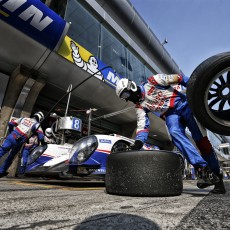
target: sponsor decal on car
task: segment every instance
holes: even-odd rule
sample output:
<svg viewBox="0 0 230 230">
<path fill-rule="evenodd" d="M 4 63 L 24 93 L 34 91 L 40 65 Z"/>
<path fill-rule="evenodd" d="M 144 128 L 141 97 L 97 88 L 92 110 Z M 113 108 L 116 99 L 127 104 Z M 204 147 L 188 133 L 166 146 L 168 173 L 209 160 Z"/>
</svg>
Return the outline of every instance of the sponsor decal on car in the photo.
<svg viewBox="0 0 230 230">
<path fill-rule="evenodd" d="M 107 171 L 104 169 L 91 169 L 93 168 L 89 169 L 89 172 L 96 172 L 101 173 L 105 173 Z"/>
<path fill-rule="evenodd" d="M 111 140 L 105 139 L 99 139 L 99 142 L 102 143 L 106 143 L 111 144 L 112 143 Z"/>
</svg>

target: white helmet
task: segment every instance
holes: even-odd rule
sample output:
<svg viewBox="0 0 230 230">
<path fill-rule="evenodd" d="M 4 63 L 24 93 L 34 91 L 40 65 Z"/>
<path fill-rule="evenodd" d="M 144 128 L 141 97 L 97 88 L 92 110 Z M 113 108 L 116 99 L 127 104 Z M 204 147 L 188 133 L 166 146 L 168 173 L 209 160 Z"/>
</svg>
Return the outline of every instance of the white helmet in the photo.
<svg viewBox="0 0 230 230">
<path fill-rule="evenodd" d="M 47 128 L 45 131 L 45 135 L 48 137 L 51 137 L 52 135 L 52 129 L 51 128 Z"/>
<path fill-rule="evenodd" d="M 128 79 L 124 78 L 122 78 L 122 80 L 121 78 L 117 84 L 116 88 L 116 92 L 117 96 L 118 96 L 122 99 L 127 99 L 130 95 L 130 91 L 136 92 L 137 91 L 137 87 L 136 83 Z"/>
<path fill-rule="evenodd" d="M 44 118 L 44 114 L 40 111 L 38 112 L 37 112 L 32 116 L 36 118 L 35 119 L 39 122 L 41 122 Z"/>
</svg>

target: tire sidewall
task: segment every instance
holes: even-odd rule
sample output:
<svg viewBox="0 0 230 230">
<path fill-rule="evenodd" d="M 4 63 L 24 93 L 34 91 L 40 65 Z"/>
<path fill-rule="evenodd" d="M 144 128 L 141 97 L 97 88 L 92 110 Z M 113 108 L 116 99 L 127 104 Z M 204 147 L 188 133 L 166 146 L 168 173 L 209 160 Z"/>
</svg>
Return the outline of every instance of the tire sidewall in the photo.
<svg viewBox="0 0 230 230">
<path fill-rule="evenodd" d="M 224 70 L 230 67 L 230 52 L 226 52 L 219 55 L 216 55 L 208 59 L 203 62 L 195 69 L 190 78 L 188 85 L 187 92 L 187 96 L 189 104 L 195 116 L 200 123 L 212 131 L 217 133 L 221 132 L 224 135 L 229 135 L 230 129 L 229 127 L 222 124 L 216 122 L 210 115 L 207 111 L 205 100 L 207 89 L 214 80 L 216 76 Z"/>
</svg>

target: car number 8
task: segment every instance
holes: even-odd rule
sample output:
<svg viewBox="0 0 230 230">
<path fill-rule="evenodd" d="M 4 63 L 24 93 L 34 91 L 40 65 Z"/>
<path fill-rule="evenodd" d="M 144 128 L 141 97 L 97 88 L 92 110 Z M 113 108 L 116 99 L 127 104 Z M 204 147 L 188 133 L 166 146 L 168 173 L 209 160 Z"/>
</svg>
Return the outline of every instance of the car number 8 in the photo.
<svg viewBox="0 0 230 230">
<path fill-rule="evenodd" d="M 73 128 L 78 131 L 81 131 L 81 120 L 77 119 L 73 119 Z"/>
</svg>

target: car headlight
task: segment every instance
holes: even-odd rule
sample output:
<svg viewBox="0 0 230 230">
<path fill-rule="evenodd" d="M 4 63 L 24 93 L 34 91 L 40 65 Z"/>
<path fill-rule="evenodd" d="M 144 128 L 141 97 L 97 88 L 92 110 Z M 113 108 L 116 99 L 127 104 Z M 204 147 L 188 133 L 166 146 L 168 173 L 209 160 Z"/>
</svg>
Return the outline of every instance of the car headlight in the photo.
<svg viewBox="0 0 230 230">
<path fill-rule="evenodd" d="M 70 152 L 70 158 L 69 163 L 72 164 L 78 164 L 84 162 L 82 161 L 86 161 L 97 148 L 98 144 L 97 139 L 95 136 L 86 136 L 88 137 L 84 137 L 77 141 L 73 146 Z"/>
<path fill-rule="evenodd" d="M 36 159 L 40 157 L 47 148 L 47 145 L 43 145 L 45 146 L 39 146 L 35 148 L 29 156 L 28 159 L 27 163 L 28 165 L 33 163 L 37 160 Z"/>
</svg>

